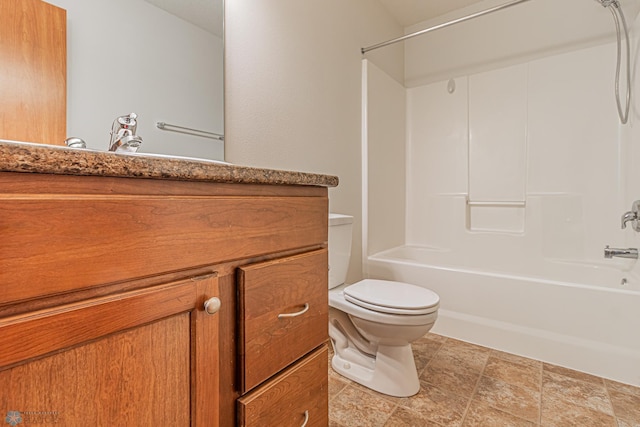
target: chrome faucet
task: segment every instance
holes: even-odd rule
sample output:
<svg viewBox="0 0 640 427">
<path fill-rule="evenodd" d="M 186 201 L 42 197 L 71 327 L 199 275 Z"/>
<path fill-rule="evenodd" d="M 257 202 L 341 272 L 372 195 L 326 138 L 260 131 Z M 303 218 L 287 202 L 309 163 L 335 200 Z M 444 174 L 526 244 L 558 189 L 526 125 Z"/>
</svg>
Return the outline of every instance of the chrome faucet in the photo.
<svg viewBox="0 0 640 427">
<path fill-rule="evenodd" d="M 614 257 L 634 259 L 638 259 L 639 252 L 637 248 L 628 248 L 624 249 L 620 248 L 611 248 L 607 245 L 604 250 L 604 257 L 610 259 Z"/>
<path fill-rule="evenodd" d="M 136 152 L 139 147 L 142 143 L 142 138 L 136 135 L 137 125 L 137 116 L 134 112 L 128 115 L 117 117 L 112 124 L 111 136 L 109 146 L 109 151 L 118 152 Z"/>
</svg>

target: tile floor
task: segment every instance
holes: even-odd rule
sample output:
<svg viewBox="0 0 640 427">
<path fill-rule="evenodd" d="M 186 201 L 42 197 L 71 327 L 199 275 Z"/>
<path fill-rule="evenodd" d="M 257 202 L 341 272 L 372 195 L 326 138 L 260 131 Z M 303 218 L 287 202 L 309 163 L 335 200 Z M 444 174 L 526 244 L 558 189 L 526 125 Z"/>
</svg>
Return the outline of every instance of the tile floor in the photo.
<svg viewBox="0 0 640 427">
<path fill-rule="evenodd" d="M 429 333 L 413 345 L 422 387 L 417 395 L 407 398 L 396 398 L 374 392 L 348 380 L 330 369 L 329 384 L 330 427 L 389 427 L 412 426 L 420 427 L 477 426 L 498 427 L 502 426 L 633 427 L 640 427 L 640 388 L 630 386 L 579 372 Z"/>
</svg>

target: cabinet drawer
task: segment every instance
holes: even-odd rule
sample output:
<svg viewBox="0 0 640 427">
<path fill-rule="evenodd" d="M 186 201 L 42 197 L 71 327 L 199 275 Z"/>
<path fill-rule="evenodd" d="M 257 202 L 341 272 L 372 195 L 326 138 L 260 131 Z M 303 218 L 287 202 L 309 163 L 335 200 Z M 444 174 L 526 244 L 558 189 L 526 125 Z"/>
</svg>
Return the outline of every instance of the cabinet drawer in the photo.
<svg viewBox="0 0 640 427">
<path fill-rule="evenodd" d="M 307 420 L 306 427 L 319 426 L 327 427 L 328 423 L 328 350 L 326 344 L 290 368 L 286 370 L 252 392 L 238 400 L 238 425 L 247 427 L 258 426 L 301 427 Z"/>
<path fill-rule="evenodd" d="M 246 392 L 328 340 L 328 265 L 326 248 L 303 254 L 250 265 L 239 268 L 238 273 L 240 335 L 239 340 L 241 367 L 241 393 Z"/>
</svg>

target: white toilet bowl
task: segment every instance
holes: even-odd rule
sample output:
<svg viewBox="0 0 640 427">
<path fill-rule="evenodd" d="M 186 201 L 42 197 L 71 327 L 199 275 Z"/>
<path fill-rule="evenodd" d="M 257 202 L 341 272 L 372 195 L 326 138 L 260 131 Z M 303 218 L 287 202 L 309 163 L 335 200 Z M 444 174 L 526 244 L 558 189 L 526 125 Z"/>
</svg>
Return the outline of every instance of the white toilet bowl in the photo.
<svg viewBox="0 0 640 427">
<path fill-rule="evenodd" d="M 393 396 L 404 397 L 417 393 L 420 386 L 412 350 L 411 343 L 428 332 L 436 321 L 439 298 L 437 294 L 421 287 L 399 282 L 366 279 L 351 285 L 345 285 L 351 250 L 353 216 L 331 213 L 329 217 L 329 333 L 334 349 L 332 364 L 333 369 L 344 376 L 371 389 Z"/>
<path fill-rule="evenodd" d="M 419 391 L 419 381 L 411 346 L 411 342 L 425 335 L 431 328 L 436 320 L 439 303 L 439 296 L 431 291 L 417 286 L 399 282 L 367 279 L 351 285 L 343 285 L 329 290 L 329 333 L 335 353 L 332 359 L 332 366 L 334 370 L 348 378 L 365 386 L 385 394 L 401 397 L 411 396 Z"/>
</svg>

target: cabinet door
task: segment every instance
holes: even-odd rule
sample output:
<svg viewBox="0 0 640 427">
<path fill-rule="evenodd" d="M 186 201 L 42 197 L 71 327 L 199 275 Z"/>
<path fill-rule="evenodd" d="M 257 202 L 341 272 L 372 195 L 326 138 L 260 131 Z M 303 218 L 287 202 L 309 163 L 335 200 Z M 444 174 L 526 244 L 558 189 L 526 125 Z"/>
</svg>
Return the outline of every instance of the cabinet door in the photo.
<svg viewBox="0 0 640 427">
<path fill-rule="evenodd" d="M 25 424 L 54 423 L 67 426 L 99 426 L 116 425 L 139 426 L 218 426 L 218 314 L 208 315 L 204 307 L 206 301 L 218 296 L 218 279 L 211 275 L 66 305 L 0 320 L 0 416 L 22 420 Z"/>
</svg>

